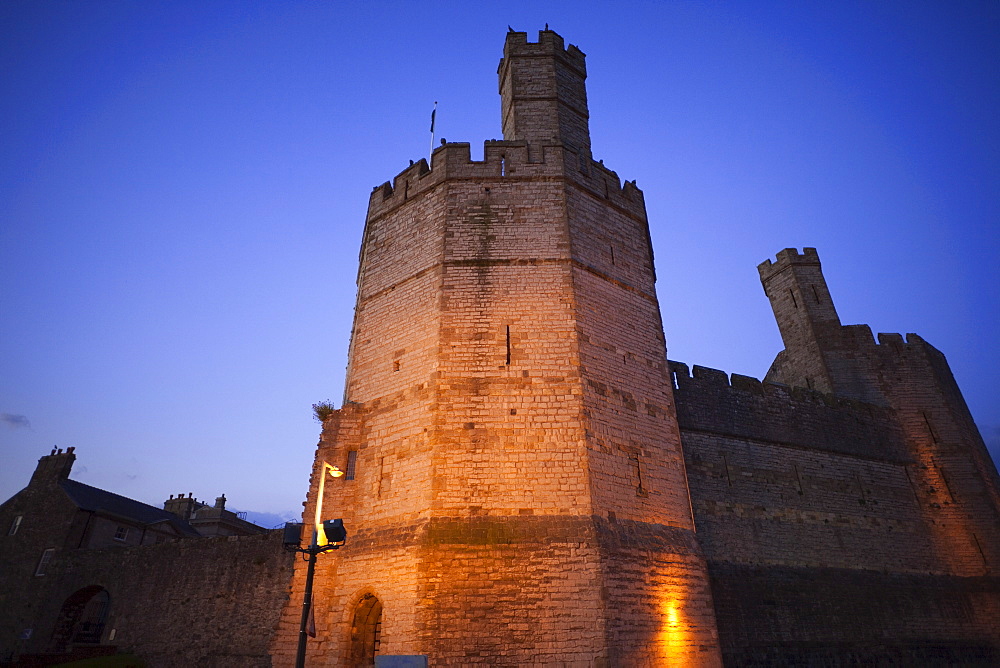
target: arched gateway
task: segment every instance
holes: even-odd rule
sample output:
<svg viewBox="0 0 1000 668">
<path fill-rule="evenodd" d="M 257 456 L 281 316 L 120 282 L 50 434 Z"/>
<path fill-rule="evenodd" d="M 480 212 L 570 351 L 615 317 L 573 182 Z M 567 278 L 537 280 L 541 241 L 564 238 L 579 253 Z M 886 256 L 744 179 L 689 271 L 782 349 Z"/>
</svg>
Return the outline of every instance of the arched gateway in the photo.
<svg viewBox="0 0 1000 668">
<path fill-rule="evenodd" d="M 373 594 L 367 593 L 359 601 L 356 605 L 352 621 L 351 634 L 351 651 L 349 665 L 353 667 L 364 667 L 373 666 L 375 662 L 375 656 L 378 652 L 381 632 L 382 604 Z"/>
</svg>

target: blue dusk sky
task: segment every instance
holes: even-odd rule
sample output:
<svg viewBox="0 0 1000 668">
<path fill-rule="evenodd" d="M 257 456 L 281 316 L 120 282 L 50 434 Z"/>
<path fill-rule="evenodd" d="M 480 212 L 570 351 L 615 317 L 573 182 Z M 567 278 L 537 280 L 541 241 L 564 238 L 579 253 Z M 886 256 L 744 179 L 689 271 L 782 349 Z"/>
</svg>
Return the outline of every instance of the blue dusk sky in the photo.
<svg viewBox="0 0 1000 668">
<path fill-rule="evenodd" d="M 269 525 L 300 514 L 319 428 L 310 404 L 342 396 L 359 246 L 370 191 L 429 152 L 429 112 L 437 100 L 437 138 L 472 142 L 474 157 L 482 157 L 482 141 L 501 137 L 496 71 L 508 25 L 534 39 L 546 23 L 587 54 L 593 155 L 644 190 L 656 257 L 658 289 L 670 358 L 762 378 L 782 344 L 755 267 L 785 247 L 817 246 L 843 323 L 869 323 L 875 332 L 917 332 L 945 354 L 996 460 L 1000 435 L 998 332 L 1000 328 L 1000 2 L 397 2 L 68 2 L 5 0 L 0 8 L 0 500 L 24 487 L 39 457 L 55 446 L 78 448 L 74 479 L 154 504 L 180 492 L 210 501 L 225 492 L 232 508 L 258 512 Z"/>
</svg>

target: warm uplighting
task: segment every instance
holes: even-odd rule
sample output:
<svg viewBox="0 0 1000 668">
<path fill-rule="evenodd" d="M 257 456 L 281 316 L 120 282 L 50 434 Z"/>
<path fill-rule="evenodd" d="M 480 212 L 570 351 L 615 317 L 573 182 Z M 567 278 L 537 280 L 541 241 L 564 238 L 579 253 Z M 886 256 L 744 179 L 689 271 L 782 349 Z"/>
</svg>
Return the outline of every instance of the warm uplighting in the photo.
<svg viewBox="0 0 1000 668">
<path fill-rule="evenodd" d="M 688 662 L 691 642 L 690 631 L 684 619 L 682 602 L 673 596 L 662 601 L 660 608 L 661 616 L 660 630 L 658 639 L 660 646 L 659 654 L 664 660 L 666 665 L 682 666 Z"/>
<path fill-rule="evenodd" d="M 308 634 L 307 625 L 312 613 L 313 584 L 317 557 L 320 553 L 338 549 L 345 544 L 347 533 L 342 519 L 322 520 L 323 506 L 327 473 L 334 478 L 342 477 L 345 473 L 338 467 L 323 461 L 321 465 L 316 498 L 314 531 L 308 547 L 300 547 L 302 525 L 292 523 L 286 524 L 284 540 L 284 546 L 286 550 L 302 553 L 308 555 L 308 562 L 303 603 L 295 665 L 296 668 L 305 668 L 305 658 Z M 315 637 L 315 629 L 311 634 Z"/>
<path fill-rule="evenodd" d="M 322 508 L 325 491 L 325 480 L 328 472 L 332 478 L 342 477 L 345 473 L 338 467 L 323 461 L 321 469 L 323 473 L 320 477 L 317 497 L 316 502 L 314 527 L 315 531 L 314 545 L 322 547 L 328 544 L 327 538 L 323 529 L 322 516 Z"/>
<path fill-rule="evenodd" d="M 678 623 L 678 619 L 679 615 L 675 604 L 671 602 L 667 604 L 666 609 L 666 620 L 668 626 L 676 626 Z"/>
</svg>

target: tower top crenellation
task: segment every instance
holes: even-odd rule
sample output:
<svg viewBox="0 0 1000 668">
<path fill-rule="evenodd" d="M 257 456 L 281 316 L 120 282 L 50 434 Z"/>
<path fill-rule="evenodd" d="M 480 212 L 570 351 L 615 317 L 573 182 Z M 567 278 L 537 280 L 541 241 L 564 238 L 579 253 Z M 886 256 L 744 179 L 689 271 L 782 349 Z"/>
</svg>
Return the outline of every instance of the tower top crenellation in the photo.
<svg viewBox="0 0 1000 668">
<path fill-rule="evenodd" d="M 762 281 L 765 281 L 792 265 L 814 265 L 819 266 L 820 262 L 816 248 L 812 247 L 804 247 L 801 254 L 794 248 L 787 248 L 780 251 L 776 254 L 776 261 L 766 260 L 758 265 L 758 270 Z"/>
</svg>

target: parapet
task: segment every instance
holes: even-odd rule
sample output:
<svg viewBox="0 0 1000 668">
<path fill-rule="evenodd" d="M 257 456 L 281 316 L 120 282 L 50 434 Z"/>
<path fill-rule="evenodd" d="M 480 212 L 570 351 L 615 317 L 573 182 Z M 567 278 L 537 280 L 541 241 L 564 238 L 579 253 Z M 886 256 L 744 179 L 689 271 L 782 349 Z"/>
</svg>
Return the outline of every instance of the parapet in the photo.
<svg viewBox="0 0 1000 668">
<path fill-rule="evenodd" d="M 877 337 L 878 343 L 876 347 L 884 360 L 894 360 L 898 362 L 903 362 L 917 355 L 944 358 L 943 354 L 931 344 L 915 333 L 908 333 L 904 336 L 897 333 L 879 333 Z"/>
<path fill-rule="evenodd" d="M 686 364 L 668 361 L 675 389 L 675 405 L 682 434 L 686 430 L 745 440 L 763 441 L 776 444 L 898 462 L 909 462 L 901 433 L 890 408 L 807 389 L 760 381 L 754 378 L 694 365 L 690 372 Z"/>
<path fill-rule="evenodd" d="M 805 388 L 793 387 L 783 384 L 764 381 L 748 376 L 737 374 L 728 374 L 721 370 L 695 365 L 690 371 L 687 364 L 668 360 L 669 369 L 674 381 L 674 388 L 678 390 L 695 389 L 718 391 L 726 391 L 733 390 L 797 401 L 802 403 L 821 404 L 826 406 L 856 408 L 869 406 L 862 402 Z"/>
<path fill-rule="evenodd" d="M 820 266 L 820 262 L 816 248 L 804 247 L 801 254 L 794 248 L 787 248 L 777 253 L 775 263 L 769 259 L 758 265 L 758 270 L 762 281 L 767 281 L 768 279 L 792 265 L 811 265 Z"/>
<path fill-rule="evenodd" d="M 558 144 L 544 145 L 537 154 L 533 149 L 530 153 L 527 141 L 487 140 L 484 144 L 484 160 L 476 161 L 471 158 L 471 144 L 464 142 L 446 142 L 433 151 L 430 167 L 425 159 L 413 162 L 391 180 L 375 187 L 370 197 L 367 219 L 371 220 L 400 206 L 405 202 L 428 191 L 439 184 L 452 179 L 487 180 L 530 178 L 542 176 L 569 178 L 599 197 L 639 217 L 645 218 L 645 207 L 643 194 L 634 181 L 621 182 L 618 174 L 588 156 L 570 150 Z"/>
<path fill-rule="evenodd" d="M 527 55 L 531 56 L 561 54 L 576 67 L 585 71 L 585 55 L 575 44 L 564 49 L 564 40 L 560 35 L 553 31 L 547 29 L 539 31 L 537 43 L 528 42 L 528 32 L 507 32 L 504 48 L 504 56 L 498 67 L 498 71 L 503 67 L 504 59 L 513 56 Z"/>
</svg>

